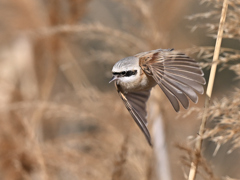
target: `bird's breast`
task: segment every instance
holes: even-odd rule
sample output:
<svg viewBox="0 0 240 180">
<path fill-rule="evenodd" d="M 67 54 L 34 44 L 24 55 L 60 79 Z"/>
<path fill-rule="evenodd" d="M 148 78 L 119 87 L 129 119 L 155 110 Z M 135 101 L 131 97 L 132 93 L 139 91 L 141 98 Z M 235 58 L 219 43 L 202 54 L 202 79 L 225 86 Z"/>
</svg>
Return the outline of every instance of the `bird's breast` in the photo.
<svg viewBox="0 0 240 180">
<path fill-rule="evenodd" d="M 152 87 L 156 85 L 156 83 L 152 77 L 150 76 L 146 76 L 145 74 L 140 78 L 135 78 L 137 79 L 131 82 L 121 82 L 123 81 L 119 82 L 119 83 L 122 89 L 125 93 L 132 92 L 148 90 L 152 88 Z"/>
</svg>

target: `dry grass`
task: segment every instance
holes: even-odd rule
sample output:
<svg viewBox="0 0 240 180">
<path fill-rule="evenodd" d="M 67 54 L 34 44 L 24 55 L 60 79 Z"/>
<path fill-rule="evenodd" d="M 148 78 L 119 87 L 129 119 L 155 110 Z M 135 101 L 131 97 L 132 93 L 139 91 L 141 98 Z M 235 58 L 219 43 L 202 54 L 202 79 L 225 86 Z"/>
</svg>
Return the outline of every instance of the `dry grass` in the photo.
<svg viewBox="0 0 240 180">
<path fill-rule="evenodd" d="M 231 146 L 229 150 L 228 149 L 228 153 L 231 153 L 235 149 L 240 147 L 239 141 L 240 136 L 239 111 L 240 104 L 238 96 L 239 96 L 239 89 L 236 89 L 234 93 L 233 93 L 231 97 L 225 97 L 221 99 L 213 101 L 211 106 L 207 109 L 207 115 L 208 119 L 212 122 L 211 128 L 206 129 L 203 138 L 209 138 L 209 139 L 217 144 L 214 155 L 215 154 L 216 154 L 222 144 L 223 145 L 229 141 L 231 142 Z"/>
<path fill-rule="evenodd" d="M 219 26 L 217 36 L 214 52 L 213 57 L 209 79 L 207 88 L 206 93 L 204 108 L 204 112 L 203 112 L 201 124 L 200 126 L 198 135 L 199 135 L 198 139 L 196 140 L 195 149 L 195 157 L 191 164 L 191 168 L 189 174 L 189 180 L 194 180 L 196 177 L 198 167 L 199 159 L 200 159 L 199 156 L 201 156 L 201 152 L 203 140 L 203 134 L 205 133 L 205 129 L 207 118 L 207 110 L 209 107 L 209 103 L 211 99 L 215 78 L 216 73 L 217 65 L 216 61 L 218 60 L 220 51 L 223 34 L 223 30 L 225 23 L 226 16 L 228 8 L 228 0 L 224 0 L 222 10 Z"/>
<path fill-rule="evenodd" d="M 186 11 L 190 9 L 190 1 L 160 1 L 156 0 L 146 1 L 142 0 L 124 1 L 57 0 L 39 1 L 24 0 L 20 2 L 12 0 L 0 0 L 0 94 L 0 179 L 52 179 L 131 179 L 146 179 L 150 180 L 159 179 L 159 158 L 159 152 L 151 149 L 143 136 L 132 120 L 112 86 L 107 83 L 110 77 L 112 65 L 119 59 L 139 52 L 157 48 L 182 48 L 189 47 L 192 42 L 186 32 L 185 26 L 180 23 Z M 153 121 L 161 113 L 163 120 L 162 125 L 166 138 L 154 137 L 155 141 L 162 140 L 160 150 L 164 149 L 169 157 L 170 171 L 172 179 L 184 179 L 180 165 L 175 163 L 179 158 L 179 149 L 173 147 L 173 143 L 181 141 L 185 142 L 185 137 L 194 132 L 196 122 L 192 121 L 191 117 L 177 121 L 169 103 L 165 103 L 166 99 L 157 88 L 151 95 L 149 110 L 150 129 L 154 125 Z M 233 114 L 238 112 L 237 105 L 237 91 L 232 97 L 216 100 L 208 110 L 208 117 L 217 122 L 216 127 L 206 131 L 205 138 L 209 137 L 219 145 L 231 139 L 233 144 L 232 150 L 238 148 L 238 116 Z M 238 1 L 231 1 L 224 37 L 237 39 L 239 34 L 234 24 L 239 21 Z M 239 49 L 221 48 L 221 54 L 218 64 L 224 64 L 223 68 L 229 68 L 239 73 L 239 66 L 236 61 L 239 60 Z M 213 47 L 196 47 L 190 51 L 198 54 L 200 59 L 204 59 L 203 66 L 211 65 L 207 60 L 212 58 Z M 202 158 L 201 163 L 202 167 L 201 171 L 202 177 L 215 179 L 216 175 Z M 92 21 L 91 16 L 106 15 L 111 22 L 107 25 L 101 22 Z M 216 13 L 210 13 L 206 19 L 219 17 L 219 2 L 211 1 L 216 7 Z M 215 34 L 215 25 L 208 33 Z M 211 26 L 198 25 L 206 29 Z M 202 15 L 195 15 L 192 19 L 198 18 Z M 186 164 L 192 159 L 185 159 Z M 152 136 L 158 136 L 153 131 Z"/>
<path fill-rule="evenodd" d="M 201 139 L 207 139 L 208 141 L 212 141 L 217 144 L 213 155 L 216 155 L 220 147 L 224 144 L 230 141 L 232 142 L 232 146 L 227 153 L 231 153 L 234 149 L 239 148 L 238 138 L 239 136 L 239 128 L 238 121 L 240 120 L 234 117 L 239 115 L 239 107 L 238 103 L 237 90 L 236 94 L 234 93 L 229 96 L 225 97 L 221 100 L 216 100 L 210 105 L 205 103 L 205 108 L 204 112 L 198 108 L 192 108 L 193 112 L 195 110 L 202 112 L 198 115 L 204 119 L 208 119 L 212 124 L 207 130 L 204 126 L 204 131 L 200 133 L 196 139 L 196 143 L 201 141 Z M 219 58 L 214 55 L 214 47 L 195 47 L 192 52 L 198 52 L 198 57 L 204 60 L 203 67 L 212 67 L 220 64 L 219 70 L 228 69 L 235 71 L 236 75 L 237 75 L 236 79 L 238 79 L 239 71 L 238 67 L 239 57 L 239 49 L 234 49 L 227 47 L 221 47 L 221 50 L 216 54 L 220 54 Z M 227 18 L 226 22 L 223 27 L 223 35 L 219 38 L 239 40 L 240 35 L 238 29 L 233 27 L 239 26 L 240 22 L 240 15 L 239 11 L 240 9 L 239 2 L 234 0 L 228 2 L 229 6 L 229 10 L 227 13 Z M 194 31 L 197 28 L 202 28 L 207 29 L 210 37 L 216 38 L 216 32 L 219 26 L 214 21 L 219 18 L 221 6 L 222 1 L 214 1 L 208 0 L 206 1 L 202 1 L 203 3 L 207 2 L 214 7 L 214 10 L 209 12 L 196 14 L 189 17 L 190 20 L 197 19 L 206 19 L 210 22 L 196 25 L 193 28 Z M 194 150 L 195 158 L 190 160 L 189 162 L 195 162 L 196 166 L 201 160 L 203 158 L 202 153 L 198 153 L 201 147 Z M 206 100 L 208 103 L 208 98 L 211 98 L 211 94 L 212 90 L 210 90 L 210 94 L 208 90 Z M 211 57 L 216 60 L 212 63 L 210 61 Z M 210 177 L 207 179 L 215 179 L 214 177 Z M 205 173 L 209 171 L 208 169 L 205 169 Z M 191 168 L 191 172 L 193 168 L 193 163 Z"/>
</svg>

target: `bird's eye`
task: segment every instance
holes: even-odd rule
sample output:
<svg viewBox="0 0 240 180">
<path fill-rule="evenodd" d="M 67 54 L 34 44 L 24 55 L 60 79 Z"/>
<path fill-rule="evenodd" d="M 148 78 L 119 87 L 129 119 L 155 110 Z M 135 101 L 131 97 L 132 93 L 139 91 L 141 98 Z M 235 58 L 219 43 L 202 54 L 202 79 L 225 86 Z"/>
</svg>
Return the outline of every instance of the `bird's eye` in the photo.
<svg viewBox="0 0 240 180">
<path fill-rule="evenodd" d="M 131 76 L 133 73 L 133 71 L 127 71 L 126 76 Z"/>
<path fill-rule="evenodd" d="M 137 70 L 133 70 L 135 71 L 127 71 L 125 75 L 125 76 L 129 76 L 128 77 L 136 74 L 137 72 Z"/>
<path fill-rule="evenodd" d="M 137 70 L 133 70 L 132 72 L 131 70 L 129 71 L 116 72 L 112 72 L 113 75 L 123 76 L 127 77 L 137 74 Z"/>
</svg>

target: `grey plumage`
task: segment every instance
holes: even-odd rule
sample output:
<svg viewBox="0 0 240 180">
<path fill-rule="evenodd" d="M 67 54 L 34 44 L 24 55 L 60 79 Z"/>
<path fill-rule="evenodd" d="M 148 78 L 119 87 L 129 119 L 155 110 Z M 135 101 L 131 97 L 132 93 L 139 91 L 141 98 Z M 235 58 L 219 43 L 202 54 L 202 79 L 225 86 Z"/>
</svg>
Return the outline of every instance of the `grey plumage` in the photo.
<svg viewBox="0 0 240 180">
<path fill-rule="evenodd" d="M 120 60 L 113 66 L 112 72 L 119 72 L 133 69 L 138 66 L 139 60 L 138 58 L 134 56 L 129 56 L 131 57 L 127 57 Z"/>
</svg>

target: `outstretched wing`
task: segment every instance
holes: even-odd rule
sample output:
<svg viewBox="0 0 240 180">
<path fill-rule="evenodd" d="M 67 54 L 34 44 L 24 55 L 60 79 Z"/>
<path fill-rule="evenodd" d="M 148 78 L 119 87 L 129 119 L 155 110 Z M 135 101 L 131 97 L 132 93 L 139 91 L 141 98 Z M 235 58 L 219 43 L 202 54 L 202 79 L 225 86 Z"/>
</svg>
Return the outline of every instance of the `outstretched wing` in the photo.
<svg viewBox="0 0 240 180">
<path fill-rule="evenodd" d="M 147 125 L 147 121 L 146 117 L 147 119 L 146 103 L 148 99 L 150 94 L 150 90 L 145 90 L 147 91 L 133 92 L 125 94 L 126 97 L 130 104 L 132 105 L 133 109 L 135 109 L 138 113 L 144 122 L 146 126 Z"/>
<path fill-rule="evenodd" d="M 134 92 L 126 94 L 123 94 L 121 90 L 121 88 L 115 81 L 115 85 L 118 93 L 123 101 L 125 105 L 125 106 L 141 130 L 144 134 L 150 146 L 152 146 L 150 133 L 149 132 L 146 126 L 147 123 L 146 118 L 147 113 L 146 110 L 146 103 L 150 94 L 150 90 L 146 91 L 138 92 Z"/>
<path fill-rule="evenodd" d="M 195 91 L 203 95 L 204 91 L 203 86 L 206 82 L 203 76 L 204 75 L 200 67 L 197 62 L 184 54 L 175 52 L 171 49 L 165 50 L 161 49 L 151 51 L 147 52 L 138 54 L 135 56 L 139 57 L 139 61 L 140 65 L 144 72 L 153 77 L 162 90 L 165 94 L 177 112 L 180 110 L 179 101 L 186 110 L 189 106 L 189 102 L 188 98 L 192 100 L 196 104 L 198 100 L 198 97 Z"/>
</svg>

